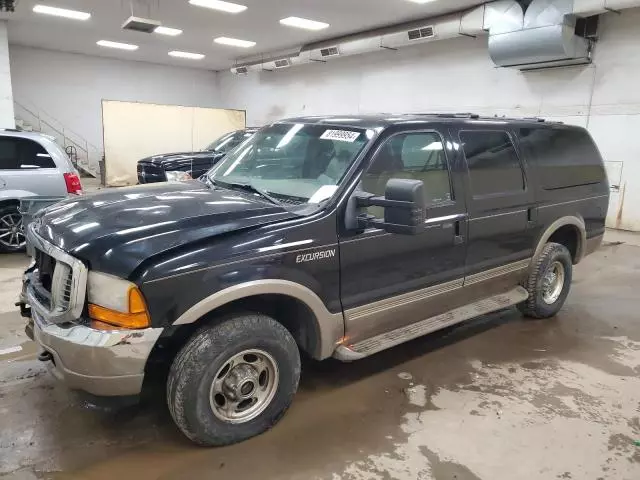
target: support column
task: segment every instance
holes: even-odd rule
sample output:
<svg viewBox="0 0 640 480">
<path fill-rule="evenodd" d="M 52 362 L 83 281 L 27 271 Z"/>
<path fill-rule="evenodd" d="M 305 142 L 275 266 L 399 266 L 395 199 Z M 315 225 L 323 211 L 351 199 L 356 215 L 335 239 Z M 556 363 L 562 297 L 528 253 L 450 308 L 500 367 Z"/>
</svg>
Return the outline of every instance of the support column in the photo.
<svg viewBox="0 0 640 480">
<path fill-rule="evenodd" d="M 10 71 L 8 38 L 7 31 L 7 20 L 0 20 L 0 128 L 15 128 L 13 96 Z"/>
</svg>

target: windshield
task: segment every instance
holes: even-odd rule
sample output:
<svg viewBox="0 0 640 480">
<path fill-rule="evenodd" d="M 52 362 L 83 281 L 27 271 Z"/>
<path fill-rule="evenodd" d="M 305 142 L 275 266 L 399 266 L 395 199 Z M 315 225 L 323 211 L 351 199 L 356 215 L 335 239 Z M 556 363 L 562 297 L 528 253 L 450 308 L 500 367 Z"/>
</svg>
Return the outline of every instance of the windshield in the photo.
<svg viewBox="0 0 640 480">
<path fill-rule="evenodd" d="M 217 153 L 226 153 L 237 146 L 245 140 L 253 135 L 253 132 L 241 131 L 236 131 L 224 135 L 216 140 L 208 146 L 206 148 L 207 151 L 213 151 Z"/>
<path fill-rule="evenodd" d="M 222 185 L 249 185 L 254 189 L 265 193 L 278 202 L 290 204 L 317 204 L 332 197 L 345 173 L 368 141 L 367 133 L 362 129 L 310 124 L 275 124 L 258 132 L 249 140 L 233 151 L 211 170 L 208 177 L 212 183 Z"/>
</svg>

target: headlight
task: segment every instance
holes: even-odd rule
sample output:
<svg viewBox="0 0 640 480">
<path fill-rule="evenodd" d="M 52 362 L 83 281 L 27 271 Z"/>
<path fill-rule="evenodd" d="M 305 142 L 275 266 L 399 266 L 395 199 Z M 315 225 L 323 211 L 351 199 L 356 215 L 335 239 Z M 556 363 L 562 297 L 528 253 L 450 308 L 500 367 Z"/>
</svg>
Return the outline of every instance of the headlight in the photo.
<svg viewBox="0 0 640 480">
<path fill-rule="evenodd" d="M 189 172 L 181 171 L 168 171 L 166 172 L 165 172 L 167 180 L 168 181 L 173 182 L 191 180 L 192 178 Z"/>
<path fill-rule="evenodd" d="M 98 329 L 109 329 L 120 328 L 133 329 L 146 328 L 150 326 L 150 321 L 144 297 L 135 284 L 114 276 L 102 273 L 90 271 L 88 277 L 88 291 L 89 315 L 92 327 Z"/>
</svg>

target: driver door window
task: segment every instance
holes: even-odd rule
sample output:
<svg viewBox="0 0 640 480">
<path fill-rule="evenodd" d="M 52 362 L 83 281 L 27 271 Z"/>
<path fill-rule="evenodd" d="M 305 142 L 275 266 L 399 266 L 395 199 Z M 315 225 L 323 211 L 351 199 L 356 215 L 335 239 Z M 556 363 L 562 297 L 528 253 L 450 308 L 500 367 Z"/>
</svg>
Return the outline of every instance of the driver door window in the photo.
<svg viewBox="0 0 640 480">
<path fill-rule="evenodd" d="M 379 196 L 384 196 L 387 182 L 392 178 L 414 179 L 423 181 L 426 194 L 428 208 L 450 203 L 452 199 L 451 181 L 442 137 L 437 132 L 416 132 L 395 135 L 386 142 L 378 152 L 362 178 L 361 189 Z M 368 213 L 379 218 L 383 217 L 383 210 L 379 207 L 369 207 Z"/>
</svg>

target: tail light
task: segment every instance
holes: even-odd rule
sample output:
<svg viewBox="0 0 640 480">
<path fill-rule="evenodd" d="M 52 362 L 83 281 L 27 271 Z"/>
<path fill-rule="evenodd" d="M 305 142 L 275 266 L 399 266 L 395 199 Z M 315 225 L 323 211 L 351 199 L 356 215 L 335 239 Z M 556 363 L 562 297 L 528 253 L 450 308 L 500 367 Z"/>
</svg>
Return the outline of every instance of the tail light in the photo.
<svg viewBox="0 0 640 480">
<path fill-rule="evenodd" d="M 64 173 L 64 178 L 66 186 L 67 192 L 71 194 L 81 195 L 83 193 L 82 188 L 81 182 L 79 176 L 75 173 L 66 172 L 68 173 Z"/>
</svg>

